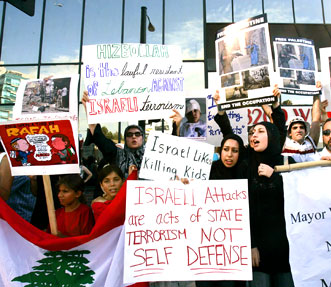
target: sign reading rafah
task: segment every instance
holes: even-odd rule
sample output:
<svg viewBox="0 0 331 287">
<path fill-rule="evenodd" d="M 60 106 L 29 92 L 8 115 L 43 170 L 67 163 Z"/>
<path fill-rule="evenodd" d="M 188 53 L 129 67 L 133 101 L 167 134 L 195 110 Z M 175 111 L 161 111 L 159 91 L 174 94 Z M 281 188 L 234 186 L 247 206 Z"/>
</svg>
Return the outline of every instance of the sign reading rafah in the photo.
<svg viewBox="0 0 331 287">
<path fill-rule="evenodd" d="M 83 73 L 86 90 L 88 91 L 90 100 L 87 106 L 88 123 L 127 121 L 128 117 L 135 120 L 157 118 L 167 118 L 173 113 L 171 109 L 183 110 L 185 105 L 183 92 L 184 88 L 184 80 L 183 67 L 180 48 L 176 46 L 172 46 L 151 44 L 101 44 L 97 45 L 89 45 L 83 47 L 83 59 L 84 65 L 82 75 Z"/>
<path fill-rule="evenodd" d="M 213 157 L 214 149 L 212 145 L 186 138 L 168 135 L 161 132 L 157 132 L 155 131 L 150 134 L 147 141 L 143 159 L 139 174 L 139 178 L 159 180 L 160 178 L 169 180 L 177 177 L 199 180 L 208 180 Z"/>
<path fill-rule="evenodd" d="M 127 181 L 125 234 L 124 282 L 132 282 L 216 280 L 252 280 L 251 254 L 247 180 L 234 180 L 193 181 L 186 185 L 178 181 Z"/>
<path fill-rule="evenodd" d="M 331 196 L 329 186 L 324 184 L 331 174 L 331 167 L 317 167 L 308 169 L 283 173 L 286 227 L 290 248 L 290 262 L 292 274 L 295 286 L 306 287 L 316 286 L 327 287 L 331 285 L 330 261 L 331 247 L 331 234 L 330 230 L 331 220 Z"/>
</svg>

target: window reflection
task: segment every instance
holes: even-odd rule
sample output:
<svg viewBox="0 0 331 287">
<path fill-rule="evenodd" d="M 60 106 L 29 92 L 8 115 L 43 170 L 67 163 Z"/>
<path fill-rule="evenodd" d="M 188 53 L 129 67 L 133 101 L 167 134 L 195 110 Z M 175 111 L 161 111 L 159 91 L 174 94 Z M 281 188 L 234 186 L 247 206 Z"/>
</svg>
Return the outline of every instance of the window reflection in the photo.
<svg viewBox="0 0 331 287">
<path fill-rule="evenodd" d="M 38 60 L 39 49 L 40 33 L 41 22 L 42 4 L 43 0 L 35 0 L 35 16 L 31 17 L 21 11 L 15 7 L 7 3 L 6 7 L 6 11 L 3 40 L 1 60 L 6 64 L 36 63 Z"/>
<path fill-rule="evenodd" d="M 264 0 L 264 8 L 269 23 L 293 23 L 293 17 L 292 0 L 280 0 L 276 1 L 272 0 Z"/>
<path fill-rule="evenodd" d="M 295 15 L 296 23 L 323 23 L 322 12 L 321 1 L 319 0 L 302 0 L 298 1 L 294 1 Z M 309 7 L 309 9 L 306 8 Z"/>
<path fill-rule="evenodd" d="M 324 10 L 325 22 L 329 24 L 331 23 L 331 0 L 323 0 Z"/>
<path fill-rule="evenodd" d="M 86 1 L 85 17 L 84 32 L 84 45 L 98 44 L 103 43 L 121 43 L 121 32 L 122 10 L 122 0 L 95 0 L 93 1 Z"/>
<path fill-rule="evenodd" d="M 165 29 L 165 44 L 170 44 L 179 45 L 182 50 L 183 59 L 203 59 L 203 24 L 202 5 L 202 1 L 198 0 L 182 0 L 181 2 L 180 10 L 178 7 L 178 0 L 166 0 L 165 17 L 166 26 Z"/>
<path fill-rule="evenodd" d="M 124 42 L 129 43 L 140 43 L 140 34 L 141 12 L 141 7 L 144 6 L 147 8 L 147 14 L 150 18 L 151 22 L 155 28 L 155 32 L 146 31 L 146 43 L 162 44 L 162 1 L 149 1 L 144 0 L 140 1 L 126 1 L 125 12 L 124 37 Z M 148 18 L 146 21 L 146 25 L 148 28 Z"/>
<path fill-rule="evenodd" d="M 232 22 L 232 9 L 231 0 L 222 1 L 220 0 L 206 0 L 206 11 L 207 15 L 206 16 L 207 22 L 221 23 L 224 22 Z"/>
<path fill-rule="evenodd" d="M 79 58 L 79 52 L 81 28 L 82 1 L 67 1 L 60 0 L 56 1 L 46 1 L 45 23 L 44 32 L 43 45 L 42 62 L 50 63 L 63 62 L 78 62 Z"/>
<path fill-rule="evenodd" d="M 78 65 L 52 65 L 50 66 L 42 66 L 40 70 L 40 78 L 43 78 L 48 77 L 54 75 L 58 76 L 63 75 L 63 76 L 68 75 L 78 74 Z"/>
<path fill-rule="evenodd" d="M 245 5 L 243 5 L 243 1 L 239 0 L 233 0 L 234 10 L 234 21 L 236 22 L 249 18 L 262 14 L 262 2 L 261 0 L 257 0 L 245 1 Z"/>
</svg>

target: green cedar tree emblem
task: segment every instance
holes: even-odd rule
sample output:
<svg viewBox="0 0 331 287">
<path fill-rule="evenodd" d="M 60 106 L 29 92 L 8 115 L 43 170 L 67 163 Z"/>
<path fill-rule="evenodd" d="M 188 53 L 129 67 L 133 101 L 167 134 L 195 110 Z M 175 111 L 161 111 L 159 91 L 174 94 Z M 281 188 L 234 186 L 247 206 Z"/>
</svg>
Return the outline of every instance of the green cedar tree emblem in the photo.
<svg viewBox="0 0 331 287">
<path fill-rule="evenodd" d="M 89 255 L 90 251 L 85 250 L 77 251 L 48 251 L 44 253 L 45 257 L 37 261 L 41 265 L 32 267 L 34 271 L 15 278 L 11 280 L 26 283 L 30 283 L 24 287 L 38 287 L 42 286 L 63 287 L 83 287 L 87 284 L 92 284 L 94 281 L 93 275 L 96 273 L 86 265 L 89 261 L 84 257 L 84 253 Z"/>
</svg>

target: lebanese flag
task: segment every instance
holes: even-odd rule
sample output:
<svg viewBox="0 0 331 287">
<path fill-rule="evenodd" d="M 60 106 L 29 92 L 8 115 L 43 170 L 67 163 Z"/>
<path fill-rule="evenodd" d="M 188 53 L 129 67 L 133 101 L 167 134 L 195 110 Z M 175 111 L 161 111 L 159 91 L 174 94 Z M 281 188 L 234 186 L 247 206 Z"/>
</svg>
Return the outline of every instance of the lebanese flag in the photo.
<svg viewBox="0 0 331 287">
<path fill-rule="evenodd" d="M 14 211 L 0 198 L 0 287 L 33 286 L 105 286 L 118 287 L 123 286 L 124 248 L 124 240 L 125 234 L 123 225 L 125 218 L 126 181 L 113 201 L 101 215 L 89 235 L 85 235 L 74 237 L 60 238 L 42 231 L 27 222 Z M 136 179 L 137 173 L 133 172 L 128 179 Z M 139 283 L 134 286 L 149 286 L 145 283 Z"/>
</svg>

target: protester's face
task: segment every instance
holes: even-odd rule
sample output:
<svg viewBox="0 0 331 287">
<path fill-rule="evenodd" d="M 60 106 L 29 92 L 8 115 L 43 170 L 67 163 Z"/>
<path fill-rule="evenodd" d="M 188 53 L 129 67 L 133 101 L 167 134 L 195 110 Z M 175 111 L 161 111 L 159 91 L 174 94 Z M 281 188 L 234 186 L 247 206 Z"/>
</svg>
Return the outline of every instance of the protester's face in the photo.
<svg viewBox="0 0 331 287">
<path fill-rule="evenodd" d="M 199 122 L 201 113 L 200 114 L 200 110 L 196 109 L 195 109 L 190 112 L 186 114 L 186 115 L 188 122 L 192 123 L 196 123 Z"/>
<path fill-rule="evenodd" d="M 251 148 L 253 148 L 254 145 L 252 136 L 253 134 L 253 127 L 251 127 L 248 132 L 248 142 Z"/>
<path fill-rule="evenodd" d="M 262 152 L 267 148 L 268 144 L 268 136 L 267 131 L 264 125 L 256 125 L 253 129 L 252 142 L 253 140 L 253 149 L 257 152 Z"/>
<path fill-rule="evenodd" d="M 61 184 L 58 189 L 58 197 L 61 205 L 65 207 L 71 206 L 72 205 L 77 202 L 77 201 L 81 195 L 81 192 L 79 191 L 76 192 L 76 191 L 63 184 Z"/>
<path fill-rule="evenodd" d="M 58 137 L 56 137 L 52 140 L 52 144 L 54 148 L 58 150 L 62 150 L 66 148 L 66 142 L 64 142 L 62 138 Z"/>
<path fill-rule="evenodd" d="M 221 153 L 221 159 L 225 167 L 230 168 L 235 166 L 238 161 L 239 155 L 239 144 L 236 140 L 232 139 L 228 139 L 224 144 Z"/>
<path fill-rule="evenodd" d="M 18 150 L 23 151 L 27 151 L 29 147 L 29 145 L 27 141 L 23 139 L 21 139 L 17 141 Z"/>
<path fill-rule="evenodd" d="M 123 183 L 123 181 L 121 177 L 115 172 L 114 171 L 110 173 L 102 180 L 102 181 L 100 184 L 102 190 L 107 194 L 107 198 L 108 200 L 112 200 L 116 195 L 121 187 Z"/>
<path fill-rule="evenodd" d="M 323 128 L 323 142 L 327 150 L 331 152 L 331 132 L 330 134 L 331 130 L 331 121 L 330 121 L 326 123 Z M 330 135 L 325 135 L 324 133 L 328 134 Z"/>
<path fill-rule="evenodd" d="M 294 123 L 291 127 L 291 132 L 290 130 L 289 136 L 295 141 L 301 144 L 303 142 L 306 135 L 305 126 L 303 123 Z"/>
<path fill-rule="evenodd" d="M 131 149 L 136 149 L 142 146 L 143 141 L 143 137 L 141 131 L 137 128 L 130 128 L 127 133 L 126 138 L 126 145 Z"/>
</svg>

